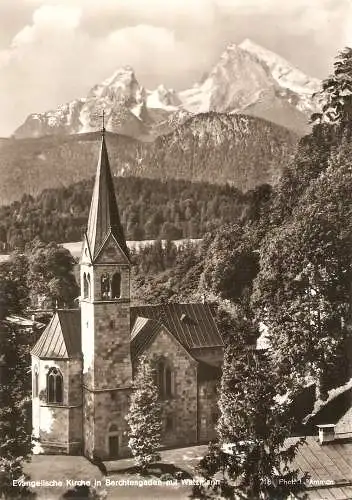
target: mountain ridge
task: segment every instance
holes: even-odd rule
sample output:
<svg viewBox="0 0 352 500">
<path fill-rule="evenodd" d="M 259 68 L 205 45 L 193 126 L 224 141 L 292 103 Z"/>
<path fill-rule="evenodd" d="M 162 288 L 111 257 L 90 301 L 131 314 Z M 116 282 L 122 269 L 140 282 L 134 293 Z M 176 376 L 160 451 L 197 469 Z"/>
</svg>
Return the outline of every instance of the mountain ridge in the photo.
<svg viewBox="0 0 352 500">
<path fill-rule="evenodd" d="M 224 184 L 228 183 L 244 192 L 262 183 L 275 183 L 283 168 L 294 154 L 299 137 L 286 129 L 265 120 L 245 115 L 236 114 L 230 115 L 211 112 L 189 117 L 184 124 L 177 125 L 169 134 L 158 137 L 154 142 L 146 143 L 132 138 L 107 132 L 107 141 L 111 165 L 114 175 L 133 175 L 166 180 L 170 178 Z M 100 133 L 87 133 L 85 134 L 44 136 L 39 138 L 9 139 L 0 144 L 0 203 L 4 205 L 22 197 L 24 193 L 36 195 L 44 189 L 73 183 L 90 176 L 94 175 L 98 153 Z"/>
<path fill-rule="evenodd" d="M 178 92 L 161 84 L 155 89 L 149 90 L 139 83 L 132 67 L 127 65 L 117 69 L 107 78 L 100 83 L 94 85 L 85 97 L 76 99 L 44 113 L 32 113 L 14 133 L 15 138 L 36 137 L 43 135 L 81 133 L 90 132 L 100 128 L 102 109 L 107 117 L 106 128 L 112 132 L 126 135 L 143 140 L 151 141 L 156 137 L 170 131 L 176 125 L 181 123 L 190 116 L 204 112 L 247 113 L 272 121 L 302 134 L 309 131 L 308 118 L 316 109 L 317 104 L 312 95 L 319 89 L 319 81 L 306 75 L 280 56 L 247 39 L 240 44 L 229 44 L 220 56 L 218 61 L 201 82 L 196 83 L 190 88 Z"/>
</svg>

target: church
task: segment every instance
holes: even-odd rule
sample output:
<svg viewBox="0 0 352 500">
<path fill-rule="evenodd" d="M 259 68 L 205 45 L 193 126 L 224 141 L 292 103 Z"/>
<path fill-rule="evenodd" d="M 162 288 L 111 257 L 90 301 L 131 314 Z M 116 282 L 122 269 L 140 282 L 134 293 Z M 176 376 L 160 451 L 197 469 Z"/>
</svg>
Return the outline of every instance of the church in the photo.
<svg viewBox="0 0 352 500">
<path fill-rule="evenodd" d="M 134 377 L 141 355 L 148 359 L 155 370 L 163 419 L 162 447 L 186 446 L 207 442 L 215 437 L 215 425 L 217 418 L 217 388 L 220 380 L 223 355 L 223 342 L 214 320 L 210 305 L 205 303 L 148 305 L 132 306 L 130 298 L 131 261 L 119 215 L 106 143 L 105 133 L 103 128 L 97 168 L 87 227 L 84 237 L 80 261 L 80 308 L 56 310 L 49 323 L 31 351 L 32 365 L 32 422 L 36 453 L 62 453 L 106 460 L 129 456 L 127 415 Z"/>
</svg>

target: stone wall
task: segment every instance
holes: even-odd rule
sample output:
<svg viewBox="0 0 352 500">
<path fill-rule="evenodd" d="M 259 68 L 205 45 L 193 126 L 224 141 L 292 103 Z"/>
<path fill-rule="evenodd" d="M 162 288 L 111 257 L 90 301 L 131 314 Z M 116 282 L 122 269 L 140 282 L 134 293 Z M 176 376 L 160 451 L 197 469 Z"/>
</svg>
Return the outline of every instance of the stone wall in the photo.
<svg viewBox="0 0 352 500">
<path fill-rule="evenodd" d="M 82 431 L 83 433 L 82 424 L 82 405 L 83 401 L 82 394 L 82 358 L 78 359 L 72 359 L 68 361 L 69 379 L 68 403 L 69 407 L 68 439 L 68 453 L 72 454 L 81 453 L 82 451 L 82 438 L 83 440 Z"/>
<path fill-rule="evenodd" d="M 154 362 L 163 357 L 168 363 L 172 369 L 173 375 L 173 396 L 167 400 L 161 402 L 164 426 L 162 438 L 162 444 L 166 446 L 179 446 L 188 445 L 196 443 L 198 439 L 197 432 L 197 363 L 187 352 L 170 334 L 163 330 L 161 330 L 152 343 L 147 348 L 145 354 L 150 361 Z M 172 422 L 172 428 L 166 431 L 166 424 L 168 417 Z"/>
<path fill-rule="evenodd" d="M 216 433 L 215 428 L 219 413 L 217 404 L 218 394 L 218 389 L 219 381 L 215 380 L 201 382 L 199 385 L 198 392 L 198 408 L 199 442 L 207 442 L 216 438 Z"/>
<path fill-rule="evenodd" d="M 81 303 L 82 325 L 82 347 L 84 359 L 84 385 L 93 390 L 113 389 L 130 386 L 132 378 L 132 368 L 130 354 L 130 302 L 102 302 L 98 304 Z"/>
<path fill-rule="evenodd" d="M 83 420 L 84 432 L 84 454 L 89 457 L 93 458 L 93 454 L 104 460 L 110 458 L 109 442 L 109 438 L 111 426 L 116 426 L 113 434 L 118 436 L 119 446 L 119 450 L 118 457 L 125 457 L 130 455 L 130 451 L 128 447 L 128 426 L 125 417 L 129 409 L 129 404 L 131 389 L 110 391 L 92 392 L 84 389 L 84 416 Z"/>
<path fill-rule="evenodd" d="M 92 267 L 82 265 L 81 274 L 88 271 L 91 277 L 92 293 L 90 299 L 82 299 L 81 304 L 82 348 L 84 359 L 84 385 L 93 390 L 114 389 L 131 385 L 132 371 L 130 356 L 130 304 L 129 300 L 130 278 L 130 270 L 128 264 L 98 264 Z M 101 275 L 106 274 L 112 275 L 116 271 L 121 274 L 121 298 L 112 300 L 101 300 Z"/>
<path fill-rule="evenodd" d="M 38 397 L 32 397 L 32 408 L 33 434 L 35 438 L 39 438 L 39 443 L 35 444 L 35 453 L 78 453 L 81 451 L 82 437 L 82 407 L 81 403 L 82 399 L 81 378 L 82 363 L 80 359 L 72 360 L 45 360 L 32 356 L 32 373 L 34 373 L 34 366 L 38 367 L 39 372 Z M 63 402 L 59 404 L 47 403 L 47 373 L 51 367 L 55 367 L 59 369 L 63 376 Z"/>
</svg>

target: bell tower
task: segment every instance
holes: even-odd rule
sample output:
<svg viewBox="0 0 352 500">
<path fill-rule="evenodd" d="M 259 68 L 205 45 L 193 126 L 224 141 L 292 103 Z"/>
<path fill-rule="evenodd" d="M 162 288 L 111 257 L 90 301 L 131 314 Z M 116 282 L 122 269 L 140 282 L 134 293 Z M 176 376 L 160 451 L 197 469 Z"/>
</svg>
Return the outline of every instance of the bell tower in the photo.
<svg viewBox="0 0 352 500">
<path fill-rule="evenodd" d="M 91 457 L 107 458 L 111 455 L 106 437 L 112 424 L 122 433 L 126 425 L 123 417 L 125 413 L 132 380 L 132 366 L 130 352 L 130 258 L 121 224 L 116 200 L 103 127 L 98 164 L 89 215 L 88 224 L 83 243 L 80 264 L 81 302 L 81 330 L 83 361 L 83 376 L 84 410 L 83 417 L 84 453 Z"/>
</svg>

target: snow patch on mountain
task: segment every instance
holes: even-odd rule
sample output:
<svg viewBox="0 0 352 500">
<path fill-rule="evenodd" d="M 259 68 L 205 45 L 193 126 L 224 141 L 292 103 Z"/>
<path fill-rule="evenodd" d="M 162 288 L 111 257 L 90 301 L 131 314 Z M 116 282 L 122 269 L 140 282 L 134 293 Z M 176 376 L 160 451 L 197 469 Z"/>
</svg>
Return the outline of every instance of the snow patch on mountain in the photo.
<svg viewBox="0 0 352 500">
<path fill-rule="evenodd" d="M 203 83 L 193 87 L 193 88 L 180 93 L 180 96 L 184 106 L 188 111 L 194 112 L 205 112 L 209 111 L 228 112 L 237 112 L 242 110 L 257 99 L 263 92 L 272 89 L 275 83 L 272 77 L 266 69 L 248 52 L 243 50 L 238 46 L 234 44 L 230 44 L 222 54 L 219 61 L 214 67 Z"/>
<path fill-rule="evenodd" d="M 174 111 L 178 110 L 181 104 L 181 100 L 175 90 L 171 89 L 167 89 L 164 85 L 160 85 L 153 91 L 147 91 L 147 95 L 146 104 L 148 108 L 163 109 L 167 111 Z"/>
<path fill-rule="evenodd" d="M 245 39 L 239 46 L 239 47 L 255 56 L 260 61 L 266 64 L 276 82 L 282 87 L 290 90 L 300 96 L 301 102 L 298 106 L 303 111 L 309 111 L 311 107 L 313 94 L 319 91 L 320 86 L 320 82 L 317 78 L 311 77 L 307 75 L 287 61 L 287 60 L 273 52 L 257 44 L 249 39 Z"/>
<path fill-rule="evenodd" d="M 280 56 L 247 39 L 239 45 L 229 44 L 207 76 L 190 88 L 177 92 L 162 85 L 153 90 L 147 90 L 138 82 L 132 66 L 125 66 L 116 70 L 113 74 L 100 83 L 93 86 L 86 98 L 77 99 L 45 113 L 33 113 L 15 132 L 15 137 L 36 137 L 49 134 L 69 134 L 95 131 L 101 127 L 102 111 L 105 111 L 107 129 L 114 132 L 150 140 L 157 135 L 167 133 L 182 123 L 191 115 L 213 111 L 223 113 L 246 113 L 264 118 L 298 131 L 308 127 L 308 116 L 317 109 L 313 94 L 319 90 L 319 81 L 306 75 Z"/>
</svg>

